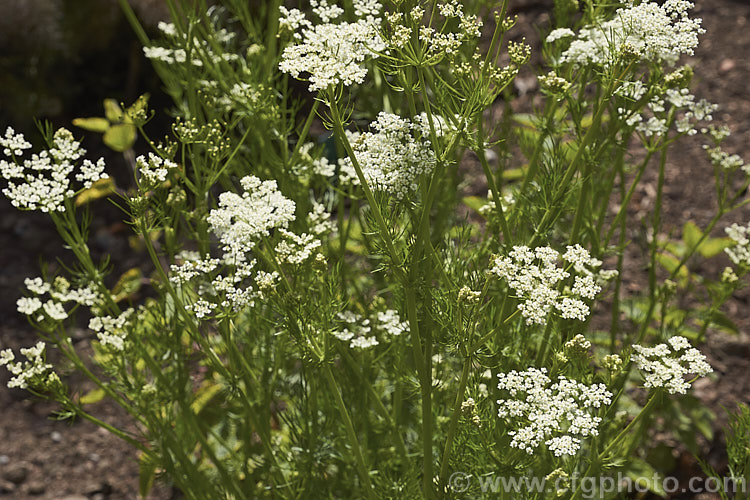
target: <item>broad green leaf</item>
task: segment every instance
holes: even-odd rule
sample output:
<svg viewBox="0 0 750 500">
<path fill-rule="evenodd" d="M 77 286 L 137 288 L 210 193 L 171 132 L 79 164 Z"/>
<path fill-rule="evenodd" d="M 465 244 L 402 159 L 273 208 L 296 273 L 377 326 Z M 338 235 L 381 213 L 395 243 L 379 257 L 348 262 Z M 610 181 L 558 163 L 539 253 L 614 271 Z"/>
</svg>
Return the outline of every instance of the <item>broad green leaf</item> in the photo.
<svg viewBox="0 0 750 500">
<path fill-rule="evenodd" d="M 713 439 L 714 430 L 711 424 L 715 417 L 709 413 L 712 413 L 706 408 L 697 408 L 693 413 L 694 417 L 693 422 L 698 431 L 706 438 L 710 441 Z M 710 415 L 705 415 L 706 411 Z"/>
<path fill-rule="evenodd" d="M 635 298 L 633 299 L 623 301 L 622 306 L 622 311 L 628 319 L 636 323 L 645 322 L 646 312 L 648 308 L 647 300 L 640 298 Z"/>
<path fill-rule="evenodd" d="M 525 113 L 519 113 L 513 115 L 513 120 L 532 129 L 536 129 L 536 123 L 537 119 L 536 115 Z"/>
<path fill-rule="evenodd" d="M 698 242 L 703 235 L 703 233 L 698 227 L 698 226 L 691 221 L 689 221 L 684 224 L 682 237 L 685 244 L 688 249 L 692 249 Z"/>
<path fill-rule="evenodd" d="M 691 328 L 688 328 L 684 327 L 680 329 L 679 333 L 682 337 L 683 336 L 692 342 L 697 342 L 699 339 L 700 332 Z"/>
<path fill-rule="evenodd" d="M 682 257 L 685 253 L 685 246 L 681 242 L 677 241 L 667 241 L 662 243 L 663 248 L 667 251 L 671 253 L 672 255 Z"/>
<path fill-rule="evenodd" d="M 633 482 L 638 481 L 641 488 L 646 487 L 652 492 L 660 496 L 665 497 L 666 493 L 663 488 L 663 474 L 656 471 L 654 467 L 644 460 L 633 457 L 628 466 L 627 474 Z"/>
<path fill-rule="evenodd" d="M 708 258 L 714 257 L 722 252 L 727 248 L 731 247 L 734 243 L 731 238 L 725 237 L 721 237 L 717 238 L 708 238 L 702 243 L 698 249 L 698 251 L 703 257 Z"/>
<path fill-rule="evenodd" d="M 97 388 L 90 391 L 84 395 L 79 400 L 80 404 L 84 405 L 96 403 L 102 400 L 106 396 L 106 392 L 101 388 Z"/>
<path fill-rule="evenodd" d="M 124 114 L 120 106 L 116 100 L 109 98 L 104 100 L 103 104 L 106 118 L 111 122 L 116 123 L 122 122 Z"/>
<path fill-rule="evenodd" d="M 81 206 L 114 193 L 116 190 L 114 182 L 111 177 L 104 179 L 97 180 L 89 189 L 86 189 L 79 193 L 75 200 L 76 206 Z"/>
<path fill-rule="evenodd" d="M 672 273 L 676 270 L 679 265 L 680 260 L 673 256 L 663 253 L 659 253 L 655 256 L 657 261 L 661 265 L 668 271 Z M 682 266 L 678 272 L 677 277 L 681 279 L 686 279 L 690 276 L 686 266 Z"/>
<path fill-rule="evenodd" d="M 672 327 L 678 327 L 683 324 L 686 319 L 687 315 L 687 311 L 680 309 L 673 308 L 669 310 L 665 316 L 665 320 L 666 324 Z"/>
<path fill-rule="evenodd" d="M 480 209 L 488 203 L 488 200 L 477 196 L 469 196 L 462 199 L 463 203 L 468 207 L 476 211 L 481 213 Z"/>
<path fill-rule="evenodd" d="M 113 359 L 113 355 L 106 350 L 102 349 L 100 343 L 96 340 L 92 340 L 92 346 L 94 349 L 94 359 L 97 365 L 102 366 L 107 366 L 111 364 Z"/>
<path fill-rule="evenodd" d="M 524 165 L 523 167 L 504 170 L 502 173 L 502 178 L 507 181 L 512 181 L 521 179 L 525 176 L 528 169 L 528 165 Z"/>
<path fill-rule="evenodd" d="M 142 274 L 140 268 L 132 268 L 121 275 L 119 279 L 112 290 L 115 302 L 118 302 L 137 292 L 140 289 L 142 280 Z"/>
<path fill-rule="evenodd" d="M 672 452 L 673 452 L 673 447 L 664 443 L 660 443 L 647 451 L 647 459 L 648 463 L 653 464 L 662 472 L 670 472 L 674 470 L 677 464 Z"/>
<path fill-rule="evenodd" d="M 730 318 L 720 311 L 712 311 L 708 320 L 709 324 L 709 327 L 712 326 L 727 333 L 736 335 L 740 332 L 736 325 Z M 701 327 L 705 323 L 705 319 L 697 319 L 696 321 Z"/>
<path fill-rule="evenodd" d="M 100 133 L 104 133 L 110 126 L 110 122 L 106 118 L 100 117 L 90 117 L 86 118 L 77 118 L 72 121 L 73 125 L 81 128 L 88 131 Z"/>
<path fill-rule="evenodd" d="M 118 124 L 112 126 L 104 133 L 103 140 L 106 146 L 117 152 L 123 152 L 132 147 L 136 139 L 136 129 L 134 125 L 130 124 Z"/>
<path fill-rule="evenodd" d="M 540 133 L 538 130 L 529 128 L 519 127 L 515 129 L 517 133 L 521 139 L 526 141 L 530 144 L 536 143 Z"/>
</svg>

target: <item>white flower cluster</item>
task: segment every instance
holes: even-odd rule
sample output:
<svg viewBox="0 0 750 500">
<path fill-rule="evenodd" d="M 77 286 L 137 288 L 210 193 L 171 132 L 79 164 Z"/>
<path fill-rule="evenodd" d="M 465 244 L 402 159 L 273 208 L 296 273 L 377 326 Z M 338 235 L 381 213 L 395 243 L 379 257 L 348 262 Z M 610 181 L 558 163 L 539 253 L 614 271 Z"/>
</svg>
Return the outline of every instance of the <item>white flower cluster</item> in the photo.
<svg viewBox="0 0 750 500">
<path fill-rule="evenodd" d="M 463 12 L 463 4 L 457 0 L 451 0 L 436 5 L 440 13 L 446 20 L 441 31 L 428 26 L 421 26 L 418 31 L 419 39 L 423 48 L 425 59 L 435 61 L 440 59 L 445 55 L 449 56 L 457 52 L 464 42 L 479 38 L 481 34 L 482 21 L 476 16 L 468 15 Z M 449 19 L 456 19 L 458 23 L 458 31 L 446 31 L 445 26 Z M 412 18 L 417 22 L 421 21 L 422 14 L 413 11 Z M 398 38 L 403 38 L 404 34 L 400 33 Z"/>
<path fill-rule="evenodd" d="M 686 375 L 691 374 L 696 378 L 712 372 L 712 368 L 705 360 L 705 356 L 697 349 L 692 347 L 687 338 L 680 336 L 675 336 L 668 339 L 668 344 L 659 344 L 653 347 L 645 347 L 638 345 L 633 346 L 635 352 L 632 359 L 635 364 L 644 374 L 645 381 L 644 385 L 648 388 L 664 388 L 671 394 L 679 393 L 685 394 L 692 384 L 684 379 Z"/>
<path fill-rule="evenodd" d="M 498 389 L 509 392 L 510 398 L 497 400 L 499 417 L 518 422 L 518 426 L 508 433 L 512 438 L 510 445 L 532 455 L 543 442 L 555 456 L 574 455 L 580 450 L 581 438 L 598 435 L 598 428 L 601 418 L 592 416 L 592 410 L 611 403 L 612 395 L 603 384 L 586 385 L 559 375 L 557 383 L 552 384 L 545 368 L 537 369 L 532 367 L 522 372 L 513 371 L 498 374 Z"/>
<path fill-rule="evenodd" d="M 167 159 L 162 158 L 154 153 L 149 153 L 148 158 L 142 155 L 136 158 L 136 166 L 140 175 L 140 182 L 149 187 L 155 187 L 166 181 L 169 170 L 178 168 L 177 164 Z"/>
<path fill-rule="evenodd" d="M 625 107 L 618 107 L 618 114 L 625 119 L 627 125 L 632 126 L 645 137 L 664 135 L 668 132 L 668 115 L 673 112 L 679 113 L 675 123 L 676 132 L 694 136 L 698 131 L 695 127 L 696 122 L 710 122 L 713 118 L 712 114 L 719 107 L 703 99 L 696 101 L 695 96 L 690 93 L 689 88 L 669 88 L 663 94 L 652 97 L 646 104 L 649 118 L 642 116 L 639 109 L 630 110 Z M 641 81 L 624 81 L 614 94 L 624 97 L 628 101 L 635 104 L 646 94 L 647 88 Z M 679 69 L 676 73 L 680 73 Z"/>
<path fill-rule="evenodd" d="M 88 327 L 96 333 L 101 345 L 110 347 L 117 351 L 123 351 L 125 346 L 125 341 L 127 336 L 129 323 L 130 319 L 134 312 L 133 308 L 129 308 L 116 317 L 106 316 L 96 316 L 91 318 L 89 322 Z"/>
<path fill-rule="evenodd" d="M 6 156 L 12 157 L 12 161 L 0 160 L 0 173 L 8 182 L 8 187 L 2 191 L 16 208 L 31 210 L 38 210 L 45 212 L 65 210 L 64 203 L 66 199 L 74 196 L 76 192 L 71 185 L 70 176 L 76 169 L 75 163 L 86 153 L 80 146 L 80 142 L 76 141 L 71 132 L 63 128 L 56 131 L 53 137 L 53 147 L 18 163 L 25 149 L 32 147 L 21 134 L 17 134 L 9 127 L 4 137 L 0 139 L 0 146 Z M 96 181 L 109 177 L 104 171 L 104 160 L 100 159 L 95 163 L 85 159 L 76 172 L 75 178 L 86 190 Z"/>
<path fill-rule="evenodd" d="M 256 275 L 256 282 L 262 289 L 273 285 L 274 279 L 261 271 L 255 271 L 256 260 L 247 260 L 242 253 L 242 260 L 232 260 L 225 255 L 225 260 L 209 257 L 201 260 L 200 255 L 184 252 L 178 256 L 183 262 L 179 265 L 171 265 L 170 281 L 179 287 L 193 281 L 193 291 L 197 293 L 198 297 L 185 305 L 185 309 L 192 312 L 197 319 L 202 319 L 212 316 L 216 311 L 217 307 L 238 311 L 246 307 L 254 305 L 255 298 L 259 296 L 260 292 L 254 289 L 251 283 L 254 271 Z M 223 265 L 228 267 L 229 271 L 226 275 L 216 272 Z"/>
<path fill-rule="evenodd" d="M 41 322 L 47 317 L 55 321 L 61 321 L 69 317 L 62 304 L 70 302 L 90 307 L 100 301 L 100 295 L 91 284 L 81 288 L 71 288 L 70 284 L 65 278 L 58 276 L 53 283 L 44 282 L 41 277 L 33 278 L 25 278 L 26 288 L 35 296 L 29 297 L 22 297 L 17 300 L 17 308 L 20 313 L 33 317 L 36 321 Z M 50 299 L 43 302 L 39 297 L 49 293 Z"/>
<path fill-rule="evenodd" d="M 746 226 L 742 226 L 735 223 L 725 229 L 726 233 L 735 244 L 731 247 L 724 249 L 732 262 L 736 265 L 742 266 L 750 268 L 750 223 Z"/>
<path fill-rule="evenodd" d="M 184 262 L 180 265 L 174 264 L 170 266 L 171 273 L 169 279 L 171 282 L 177 285 L 186 283 L 195 278 L 202 275 L 206 275 L 211 273 L 219 267 L 220 263 L 220 259 L 212 258 L 201 259 L 199 255 L 195 255 L 184 252 L 176 257 Z"/>
<path fill-rule="evenodd" d="M 590 256 L 588 251 L 576 244 L 568 247 L 561 259 L 569 264 L 564 268 L 558 267 L 557 263 L 560 258 L 559 252 L 549 247 L 538 247 L 533 250 L 525 246 L 514 246 L 507 257 L 497 257 L 490 272 L 505 280 L 521 299 L 518 308 L 528 324 L 544 325 L 553 308 L 563 318 L 584 321 L 590 313 L 589 307 L 582 299 L 594 299 L 602 289 L 598 282 L 613 277 L 613 272 L 599 270 L 602 262 Z M 572 288 L 559 291 L 559 283 L 571 276 L 570 270 L 577 272 Z"/>
<path fill-rule="evenodd" d="M 367 73 L 367 69 L 363 64 L 368 58 L 376 58 L 379 52 L 386 48 L 378 32 L 378 27 L 381 21 L 377 15 L 382 7 L 379 2 L 371 0 L 354 0 L 355 14 L 360 18 L 355 22 L 331 23 L 343 14 L 344 10 L 335 5 L 329 5 L 327 0 L 311 0 L 313 11 L 322 22 L 314 26 L 298 8 L 289 10 L 282 6 L 281 11 L 280 27 L 293 30 L 295 43 L 284 49 L 279 66 L 281 71 L 299 79 L 302 72 L 309 74 L 309 90 L 312 92 L 340 84 L 349 85 L 362 83 Z"/>
<path fill-rule="evenodd" d="M 314 256 L 318 262 L 325 258 L 318 250 L 322 244 L 320 237 L 331 231 L 333 226 L 323 205 L 315 202 L 308 218 L 312 233 L 297 234 L 287 229 L 290 222 L 295 220 L 296 204 L 278 192 L 276 181 L 263 181 L 253 176 L 247 176 L 240 180 L 244 193 L 223 192 L 219 197 L 219 207 L 211 211 L 208 217 L 209 228 L 218 236 L 222 246 L 223 255 L 219 258 L 202 257 L 194 252 L 182 252 L 177 259 L 183 262 L 171 266 L 170 280 L 179 287 L 190 282 L 197 296 L 185 300 L 190 302 L 185 306 L 198 320 L 231 310 L 235 312 L 254 306 L 256 298 L 263 298 L 265 294 L 275 289 L 280 277 L 278 272 L 268 272 L 255 269 L 257 262 L 252 256 L 252 252 L 258 242 L 273 235 L 280 239 L 272 249 L 281 264 L 299 265 Z"/>
<path fill-rule="evenodd" d="M 217 55 L 213 50 L 210 43 L 206 40 L 202 44 L 197 37 L 192 37 L 192 47 L 186 34 L 181 37 L 173 23 L 159 22 L 158 27 L 167 38 L 174 48 L 156 45 L 142 48 L 146 58 L 163 62 L 170 65 L 175 64 L 183 64 L 188 62 L 188 54 L 191 56 L 190 64 L 197 67 L 202 67 L 204 62 L 201 55 L 215 64 L 222 62 L 231 62 L 239 59 L 238 55 L 229 51 Z M 218 44 L 225 45 L 234 38 L 234 33 L 230 32 L 225 29 L 213 30 L 211 36 Z"/>
<path fill-rule="evenodd" d="M 730 154 L 726 152 L 719 145 L 712 148 L 705 146 L 703 147 L 707 152 L 711 163 L 718 168 L 729 172 L 733 172 L 740 168 L 746 175 L 750 176 L 750 164 L 745 164 L 743 158 L 737 154 Z"/>
<path fill-rule="evenodd" d="M 322 243 L 315 235 L 304 233 L 298 235 L 292 232 L 282 228 L 278 233 L 284 237 L 275 247 L 275 252 L 280 261 L 293 265 L 297 265 L 302 263 L 309 259 Z"/>
<path fill-rule="evenodd" d="M 7 368 L 13 376 L 7 384 L 8 388 L 18 388 L 25 389 L 31 386 L 36 386 L 35 382 L 39 382 L 41 377 L 46 377 L 50 375 L 57 376 L 53 373 L 51 373 L 52 365 L 46 363 L 44 358 L 45 344 L 40 341 L 35 346 L 28 348 L 21 348 L 20 353 L 28 359 L 23 362 L 15 362 L 15 356 L 10 349 L 5 349 L 0 352 L 0 366 L 7 365 Z"/>
<path fill-rule="evenodd" d="M 389 335 L 398 336 L 409 330 L 408 323 L 404 321 L 401 321 L 397 311 L 390 309 L 383 312 L 378 312 L 376 316 L 378 327 Z"/>
<path fill-rule="evenodd" d="M 488 190 L 486 198 L 487 199 L 486 203 L 479 208 L 479 213 L 486 218 L 487 218 L 496 212 L 497 206 L 495 201 L 494 194 L 491 189 Z M 506 212 L 515 204 L 515 199 L 512 193 L 508 193 L 501 196 L 500 198 L 503 210 Z"/>
<path fill-rule="evenodd" d="M 274 103 L 268 101 L 268 90 L 261 85 L 244 82 L 235 83 L 228 91 L 225 88 L 225 83 L 214 80 L 208 80 L 202 79 L 197 82 L 202 87 L 200 92 L 206 104 L 214 108 L 222 113 L 243 112 L 250 112 L 256 114 L 262 114 L 265 110 L 270 110 Z"/>
<path fill-rule="evenodd" d="M 370 320 L 362 317 L 362 315 L 348 311 L 337 313 L 337 317 L 345 326 L 343 329 L 333 332 L 333 335 L 340 340 L 345 342 L 349 342 L 351 348 L 358 348 L 362 349 L 372 347 L 380 344 L 374 335 L 368 336 L 371 332 L 371 325 Z"/>
<path fill-rule="evenodd" d="M 322 203 L 314 202 L 313 200 L 312 209 L 308 215 L 307 220 L 312 233 L 319 236 L 329 234 L 335 230 L 335 225 L 331 219 L 330 214 Z"/>
<path fill-rule="evenodd" d="M 435 156 L 428 138 L 430 130 L 426 117 L 420 116 L 413 121 L 394 114 L 381 112 L 371 126 L 374 132 L 354 133 L 349 136 L 357 160 L 368 183 L 373 189 L 387 192 L 400 199 L 404 199 L 417 190 L 419 177 L 432 171 L 435 165 Z M 342 172 L 354 172 L 350 158 L 341 159 Z M 435 130 L 441 135 L 443 130 L 438 120 Z"/>
<path fill-rule="evenodd" d="M 693 54 L 695 48 L 698 44 L 698 36 L 706 31 L 701 28 L 701 20 L 688 18 L 688 11 L 693 7 L 693 3 L 683 0 L 667 0 L 661 4 L 647 0 L 638 4 L 618 9 L 612 19 L 581 29 L 577 37 L 562 54 L 560 63 L 571 62 L 582 67 L 589 64 L 609 65 L 625 54 L 636 57 L 641 60 L 661 64 L 674 64 L 681 54 Z M 550 35 L 547 41 L 554 41 L 571 35 L 566 31 L 555 30 Z"/>
<path fill-rule="evenodd" d="M 219 208 L 211 210 L 208 219 L 211 230 L 219 236 L 223 250 L 232 262 L 241 262 L 245 260 L 245 254 L 252 250 L 258 240 L 270 236 L 270 230 L 276 228 L 286 228 L 295 217 L 295 203 L 282 195 L 278 190 L 276 180 L 262 181 L 254 176 L 246 176 L 239 181 L 245 191 L 241 196 L 232 192 L 224 192 L 219 197 Z"/>
<path fill-rule="evenodd" d="M 32 146 L 25 138 L 22 134 L 16 134 L 13 128 L 9 127 L 5 131 L 5 136 L 0 136 L 0 145 L 3 149 L 3 153 L 6 157 L 17 156 L 22 156 L 24 151 L 31 148 Z"/>
<path fill-rule="evenodd" d="M 553 43 L 561 39 L 571 37 L 575 37 L 575 33 L 569 28 L 558 28 L 547 34 L 549 35 L 545 38 L 546 43 Z"/>
<path fill-rule="evenodd" d="M 376 346 L 380 343 L 372 333 L 373 327 L 383 335 L 394 336 L 399 336 L 408 331 L 408 324 L 401 321 L 397 311 L 389 309 L 375 314 L 373 322 L 359 314 L 349 311 L 345 311 L 337 314 L 337 318 L 345 327 L 332 333 L 333 335 L 341 341 L 348 342 L 351 348 L 356 348 L 363 349 Z"/>
</svg>

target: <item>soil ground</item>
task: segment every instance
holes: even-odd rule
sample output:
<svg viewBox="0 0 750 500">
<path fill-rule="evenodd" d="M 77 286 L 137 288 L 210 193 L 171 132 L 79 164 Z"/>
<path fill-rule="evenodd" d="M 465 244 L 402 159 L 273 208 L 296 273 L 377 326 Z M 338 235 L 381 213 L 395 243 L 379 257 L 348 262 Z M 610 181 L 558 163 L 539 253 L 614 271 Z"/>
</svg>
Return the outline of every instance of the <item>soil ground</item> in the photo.
<svg viewBox="0 0 750 500">
<path fill-rule="evenodd" d="M 56 405 L 29 397 L 24 391 L 6 389 L 7 373 L 0 369 L 0 498 L 17 499 L 83 500 L 87 499 L 112 500 L 136 498 L 138 489 L 137 455 L 129 446 L 85 421 L 64 422 L 51 419 Z M 722 105 L 714 120 L 730 126 L 733 134 L 726 142 L 727 151 L 750 157 L 750 58 L 746 58 L 750 50 L 750 4 L 741 0 L 696 0 L 695 16 L 702 17 L 706 33 L 696 54 L 687 61 L 697 69 L 693 85 L 696 95 Z M 60 241 L 47 217 L 15 211 L 4 198 L 0 198 L 0 346 L 18 348 L 35 343 L 35 333 L 16 311 L 15 301 L 22 294 L 23 278 L 39 275 L 39 261 L 51 262 L 64 257 Z M 747 313 L 750 297 L 748 290 L 740 290 L 724 310 L 739 327 L 740 333 L 736 337 L 710 331 L 705 349 L 716 372 L 712 379 L 697 383 L 695 393 L 716 415 L 714 426 L 718 432 L 726 420 L 722 407 L 731 408 L 738 402 L 750 403 L 750 319 Z M 707 223 L 715 206 L 712 171 L 699 141 L 686 141 L 669 156 L 666 173 L 664 230 L 677 230 L 690 219 L 700 227 Z M 128 249 L 125 228 L 108 226 L 105 219 L 92 231 L 98 251 L 112 255 L 112 261 L 126 262 L 133 259 Z M 518 27 L 532 40 L 535 35 L 534 25 L 546 21 L 540 10 L 544 1 L 511 1 L 520 16 Z M 633 215 L 645 217 L 653 203 L 655 176 L 653 172 L 645 181 L 630 206 Z M 638 245 L 631 245 L 626 256 L 633 276 L 630 292 L 637 291 L 644 275 Z M 714 440 L 704 443 L 704 458 L 719 469 L 724 461 L 721 433 L 717 432 Z M 93 411 L 98 416 L 117 425 L 127 425 L 126 416 L 113 405 L 101 403 Z M 699 471 L 693 459 L 677 451 L 680 476 Z M 150 499 L 169 499 L 173 494 L 167 485 L 157 485 Z M 726 262 L 718 258 L 705 264 L 704 271 L 718 274 Z M 743 223 L 750 220 L 750 208 L 730 216 L 729 221 Z M 535 81 L 521 80 L 520 93 L 533 90 Z M 85 341 L 86 333 L 81 331 L 80 340 Z M 678 498 L 697 498 L 690 494 Z"/>
</svg>

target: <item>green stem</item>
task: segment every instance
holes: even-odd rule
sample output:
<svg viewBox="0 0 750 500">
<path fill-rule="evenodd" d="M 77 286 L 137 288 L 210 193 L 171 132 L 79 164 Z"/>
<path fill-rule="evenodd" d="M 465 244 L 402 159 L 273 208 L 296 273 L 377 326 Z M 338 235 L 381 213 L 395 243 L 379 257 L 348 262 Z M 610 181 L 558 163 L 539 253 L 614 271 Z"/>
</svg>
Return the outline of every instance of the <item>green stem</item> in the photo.
<svg viewBox="0 0 750 500">
<path fill-rule="evenodd" d="M 542 367 L 546 361 L 548 349 L 550 343 L 550 339 L 552 330 L 553 322 L 552 318 L 548 318 L 543 337 L 542 341 L 541 348 L 537 357 L 536 362 L 537 367 Z"/>
<path fill-rule="evenodd" d="M 106 430 L 112 434 L 123 440 L 132 446 L 145 454 L 150 455 L 153 451 L 123 431 L 111 425 L 84 411 L 80 408 L 76 408 L 76 414 L 82 418 Z"/>
<path fill-rule="evenodd" d="M 150 41 L 144 29 L 132 8 L 127 0 L 118 0 L 123 13 L 128 21 L 139 40 L 141 45 L 145 46 L 149 45 Z"/>
<path fill-rule="evenodd" d="M 649 399 L 646 404 L 642 409 L 616 437 L 608 443 L 607 447 L 599 454 L 599 458 L 605 458 L 606 456 L 613 447 L 619 443 L 619 442 L 650 409 L 656 401 L 658 393 L 654 393 Z"/>
<path fill-rule="evenodd" d="M 605 459 L 607 455 L 634 426 L 651 408 L 656 399 L 657 393 L 654 392 L 646 404 L 634 419 L 630 421 L 628 425 L 612 440 L 608 444 L 606 448 L 598 455 L 596 461 L 592 461 L 583 477 L 584 478 L 589 477 L 595 462 L 599 464 L 604 457 Z M 579 485 L 570 500 L 577 500 L 581 495 L 582 491 L 583 481 L 579 481 Z"/>
<path fill-rule="evenodd" d="M 539 166 L 539 157 L 546 141 L 550 122 L 555 114 L 557 106 L 557 99 L 548 99 L 545 105 L 545 109 L 538 138 L 531 156 L 529 160 L 527 171 L 520 189 L 518 193 L 525 193 L 531 182 L 535 177 Z"/>
<path fill-rule="evenodd" d="M 466 356 L 464 360 L 462 372 L 458 390 L 457 390 L 447 436 L 441 462 L 440 476 L 440 482 L 441 486 L 446 484 L 449 465 L 449 458 L 452 451 L 452 446 L 456 433 L 462 405 L 471 365 L 471 356 Z"/>
<path fill-rule="evenodd" d="M 290 163 L 294 163 L 298 155 L 301 148 L 304 144 L 314 119 L 317 114 L 317 111 L 320 104 L 320 100 L 315 99 L 313 103 L 312 107 L 309 113 L 303 126 L 303 129 L 299 135 L 297 142 L 293 151 L 290 159 Z"/>
<path fill-rule="evenodd" d="M 488 183 L 489 187 L 492 192 L 500 222 L 501 229 L 503 236 L 503 242 L 508 246 L 512 245 L 512 237 L 504 212 L 500 190 L 502 189 L 497 183 L 487 161 L 484 147 L 485 141 L 483 124 L 484 118 L 481 113 L 477 115 L 478 142 L 476 152 Z"/>
<path fill-rule="evenodd" d="M 592 120 L 591 124 L 579 145 L 575 155 L 568 166 L 565 175 L 560 184 L 560 189 L 559 193 L 564 193 L 573 177 L 578 170 L 577 166 L 585 150 L 596 135 L 600 132 L 599 127 L 602 117 L 606 108 L 605 102 L 601 101 L 597 103 L 597 109 Z M 544 215 L 529 246 L 533 248 L 536 244 L 541 236 L 546 224 L 551 224 L 560 212 L 561 208 L 548 210 Z M 525 185 L 529 176 L 527 172 L 527 179 L 523 180 Z M 608 96 L 611 92 L 607 91 L 604 96 Z"/>
<path fill-rule="evenodd" d="M 622 200 L 617 214 L 614 219 L 611 226 L 604 239 L 604 247 L 608 246 L 613 236 L 619 222 L 625 218 L 627 211 L 627 207 L 643 175 L 650 160 L 655 153 L 655 150 L 649 149 L 639 168 L 635 179 L 633 180 L 627 193 Z"/>
<path fill-rule="evenodd" d="M 613 294 L 611 317 L 610 336 L 610 354 L 615 353 L 617 338 L 620 328 L 620 295 L 622 284 L 622 275 L 624 259 L 624 249 L 627 236 L 626 230 L 627 226 L 627 219 L 623 216 L 620 223 L 620 229 L 618 242 L 617 263 L 616 268 L 618 272 L 615 283 Z M 620 166 L 620 191 L 621 199 L 625 200 L 625 175 L 622 163 Z"/>
<path fill-rule="evenodd" d="M 355 370 L 352 371 L 356 373 L 360 380 L 367 389 L 370 399 L 374 401 L 376 410 L 386 421 L 395 437 L 396 445 L 402 460 L 406 465 L 408 455 L 402 435 L 399 430 L 394 419 L 383 403 L 380 397 L 375 391 L 372 383 L 368 380 L 363 380 L 363 376 Z M 358 366 L 348 349 L 344 348 L 339 351 L 350 366 L 353 368 Z"/>
<path fill-rule="evenodd" d="M 700 238 L 689 248 L 687 250 L 680 260 L 678 264 L 670 274 L 670 279 L 674 279 L 682 268 L 698 249 L 704 241 L 708 238 L 710 233 L 724 214 L 721 209 L 711 220 L 707 226 L 703 231 Z"/>
<path fill-rule="evenodd" d="M 356 462 L 358 473 L 366 491 L 367 498 L 376 498 L 371 484 L 367 466 L 364 460 L 354 428 L 345 403 L 342 398 L 340 390 L 329 366 L 326 363 L 323 367 L 323 373 L 335 396 L 335 400 L 337 408 L 344 423 L 349 443 Z"/>
<path fill-rule="evenodd" d="M 663 189 L 665 177 L 665 169 L 667 152 L 665 147 L 661 151 L 655 203 L 653 218 L 652 239 L 650 247 L 649 270 L 649 291 L 650 297 L 648 313 L 641 326 L 637 341 L 638 342 L 642 341 L 645 336 L 658 300 L 657 288 L 656 263 L 657 251 L 659 246 L 658 235 L 661 224 L 661 218 Z"/>
<path fill-rule="evenodd" d="M 331 111 L 334 130 L 335 134 L 343 145 L 351 161 L 376 221 L 381 237 L 385 244 L 397 274 L 401 274 L 399 258 L 394 246 L 387 224 L 383 218 L 382 214 L 360 165 L 344 131 L 343 124 L 335 97 L 332 91 L 329 95 L 329 107 Z"/>
</svg>

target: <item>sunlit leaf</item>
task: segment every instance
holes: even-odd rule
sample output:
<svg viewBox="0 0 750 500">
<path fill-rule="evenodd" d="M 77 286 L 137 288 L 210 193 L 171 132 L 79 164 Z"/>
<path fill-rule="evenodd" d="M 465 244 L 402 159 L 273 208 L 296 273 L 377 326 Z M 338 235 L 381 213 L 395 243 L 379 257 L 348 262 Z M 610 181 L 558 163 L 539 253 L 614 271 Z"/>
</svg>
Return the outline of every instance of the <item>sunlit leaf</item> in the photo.
<svg viewBox="0 0 750 500">
<path fill-rule="evenodd" d="M 462 199 L 464 205 L 480 213 L 480 209 L 488 203 L 486 199 L 476 196 L 469 196 Z"/>
<path fill-rule="evenodd" d="M 109 98 L 105 99 L 103 104 L 106 118 L 111 122 L 116 123 L 122 122 L 124 114 L 120 106 L 116 100 Z"/>
<path fill-rule="evenodd" d="M 106 392 L 101 388 L 96 388 L 81 396 L 79 400 L 80 404 L 84 405 L 96 403 L 104 399 Z"/>
<path fill-rule="evenodd" d="M 103 140 L 106 146 L 117 152 L 123 152 L 132 147 L 136 139 L 136 129 L 134 125 L 130 124 L 119 124 L 111 127 L 104 133 Z"/>
<path fill-rule="evenodd" d="M 138 268 L 132 268 L 121 275 L 119 279 L 112 290 L 115 302 L 118 302 L 126 298 L 135 293 L 140 289 L 142 281 L 142 271 Z"/>
<path fill-rule="evenodd" d="M 79 193 L 75 200 L 76 206 L 81 206 L 101 198 L 103 198 L 115 192 L 116 188 L 112 178 L 108 178 L 104 179 L 97 180 L 89 189 L 86 189 Z"/>
<path fill-rule="evenodd" d="M 691 221 L 689 221 L 684 224 L 682 237 L 685 244 L 688 249 L 692 249 L 699 242 L 701 237 L 703 236 L 703 232 L 698 228 L 698 226 Z"/>
<path fill-rule="evenodd" d="M 100 117 L 90 117 L 86 118 L 77 118 L 72 121 L 73 125 L 81 128 L 88 131 L 100 133 L 104 133 L 110 126 L 110 122 L 106 118 Z"/>
<path fill-rule="evenodd" d="M 698 251 L 703 257 L 710 258 L 722 253 L 726 248 L 730 248 L 734 243 L 732 239 L 727 237 L 721 237 L 719 238 L 709 238 L 706 240 L 699 246 Z"/>
</svg>

